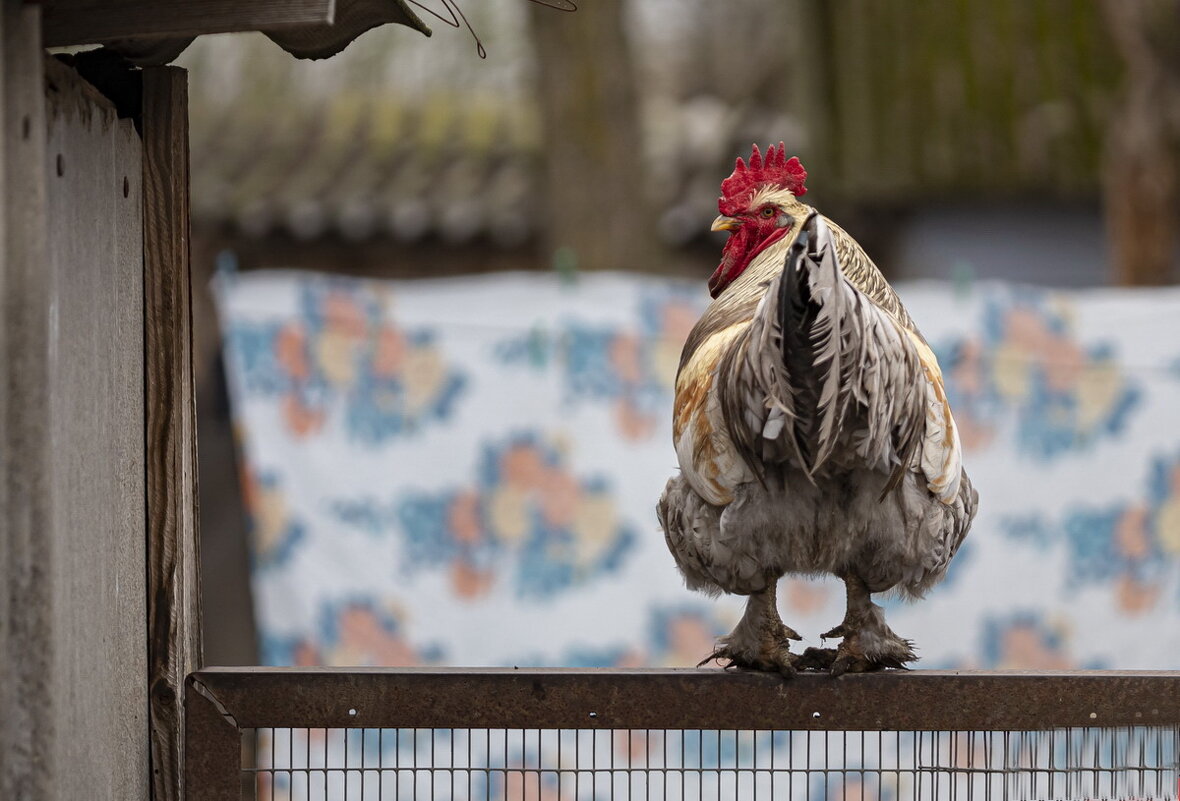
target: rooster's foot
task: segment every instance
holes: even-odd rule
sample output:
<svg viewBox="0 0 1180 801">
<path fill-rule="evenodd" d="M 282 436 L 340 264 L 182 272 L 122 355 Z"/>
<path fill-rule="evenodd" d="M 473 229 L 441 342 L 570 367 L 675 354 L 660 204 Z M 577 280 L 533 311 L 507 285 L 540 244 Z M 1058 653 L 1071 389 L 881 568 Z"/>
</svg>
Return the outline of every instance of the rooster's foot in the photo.
<svg viewBox="0 0 1180 801">
<path fill-rule="evenodd" d="M 775 673 L 788 677 L 794 676 L 797 671 L 796 664 L 800 658 L 797 654 L 791 653 L 785 646 L 772 649 L 760 649 L 755 653 L 750 653 L 720 642 L 713 652 L 699 663 L 698 667 L 717 660 L 726 669 L 735 668 Z"/>
<path fill-rule="evenodd" d="M 732 667 L 776 673 L 789 677 L 797 673 L 796 664 L 799 656 L 790 652 L 790 641 L 802 639 L 798 633 L 783 623 L 776 608 L 776 583 L 771 579 L 763 589 L 750 594 L 743 616 L 732 632 L 719 640 L 714 652 L 699 663 L 698 667 L 713 661 L 721 662 L 726 669 Z"/>
<path fill-rule="evenodd" d="M 833 651 L 824 648 L 825 655 L 831 653 L 830 672 L 835 677 L 847 672 L 869 672 L 886 668 L 904 669 L 906 664 L 917 659 L 912 642 L 899 637 L 885 622 L 884 609 L 872 603 L 869 585 L 852 572 L 842 576 L 847 588 L 847 611 L 841 624 L 820 636 L 825 639 L 841 637 L 843 642 Z"/>
<path fill-rule="evenodd" d="M 793 629 L 781 623 L 765 630 L 756 641 L 742 639 L 738 631 L 721 639 L 712 653 L 699 663 L 698 667 L 713 661 L 721 662 L 725 668 L 738 668 L 777 673 L 784 676 L 793 676 L 797 671 L 797 663 L 800 657 L 789 650 L 790 641 L 802 639 Z"/>
<path fill-rule="evenodd" d="M 870 631 L 861 631 L 847 634 L 834 653 L 834 657 L 830 665 L 830 671 L 833 677 L 848 673 L 857 673 L 870 672 L 888 668 L 905 669 L 906 663 L 914 661 L 918 658 L 913 649 L 913 643 L 889 632 L 888 636 L 882 636 Z"/>
</svg>

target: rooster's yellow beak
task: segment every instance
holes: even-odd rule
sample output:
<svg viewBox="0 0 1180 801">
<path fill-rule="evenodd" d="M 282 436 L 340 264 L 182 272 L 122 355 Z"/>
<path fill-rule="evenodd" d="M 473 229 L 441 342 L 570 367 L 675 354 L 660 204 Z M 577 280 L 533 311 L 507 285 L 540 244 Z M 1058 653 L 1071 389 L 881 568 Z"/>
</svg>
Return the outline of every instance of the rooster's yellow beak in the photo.
<svg viewBox="0 0 1180 801">
<path fill-rule="evenodd" d="M 714 220 L 711 226 L 711 231 L 731 231 L 735 230 L 741 226 L 741 221 L 731 217 L 721 215 Z"/>
</svg>

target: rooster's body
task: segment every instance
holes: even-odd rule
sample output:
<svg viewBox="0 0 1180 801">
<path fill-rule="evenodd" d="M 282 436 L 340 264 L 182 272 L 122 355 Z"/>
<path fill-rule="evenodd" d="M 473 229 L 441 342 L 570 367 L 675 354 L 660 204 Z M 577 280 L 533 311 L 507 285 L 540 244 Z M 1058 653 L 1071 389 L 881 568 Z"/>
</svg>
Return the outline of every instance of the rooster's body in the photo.
<svg viewBox="0 0 1180 801">
<path fill-rule="evenodd" d="M 786 162 L 780 144 L 762 160 L 756 147 L 748 168 L 742 161 L 724 185 L 715 229 L 731 231 L 721 264 L 709 285 L 715 299 L 690 334 L 683 351 L 676 383 L 674 438 L 681 472 L 670 480 L 657 508 L 668 544 L 690 588 L 750 595 L 744 618 L 712 655 L 742 666 L 790 672 L 802 664 L 831 665 L 833 672 L 902 665 L 916 658 L 909 643 L 891 632 L 869 594 L 894 589 L 918 597 L 942 578 L 974 516 L 978 497 L 962 468 L 959 441 L 935 356 L 884 278 L 849 234 L 799 201 L 805 175 L 795 158 Z M 789 639 L 800 639 L 778 616 L 774 594 L 778 578 L 788 574 L 839 575 L 848 587 L 848 610 L 843 622 L 823 637 L 844 637 L 836 652 L 814 651 L 805 663 L 788 651 Z"/>
</svg>

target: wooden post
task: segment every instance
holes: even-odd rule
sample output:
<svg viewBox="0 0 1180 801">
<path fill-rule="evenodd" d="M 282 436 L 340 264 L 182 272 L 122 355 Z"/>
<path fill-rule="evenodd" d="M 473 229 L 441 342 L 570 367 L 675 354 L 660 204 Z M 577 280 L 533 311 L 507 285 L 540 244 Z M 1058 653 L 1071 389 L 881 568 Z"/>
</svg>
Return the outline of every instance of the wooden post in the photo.
<svg viewBox="0 0 1180 801">
<path fill-rule="evenodd" d="M 232 716 L 215 698 L 199 679 L 190 678 L 184 692 L 185 721 L 186 740 L 192 741 L 193 748 L 185 750 L 184 764 L 186 801 L 235 801 L 242 797 L 241 771 L 242 767 L 241 733 Z"/>
<path fill-rule="evenodd" d="M 1123 285 L 1165 285 L 1176 280 L 1175 252 L 1180 235 L 1180 129 L 1175 109 L 1180 100 L 1180 69 L 1170 48 L 1180 30 L 1180 0 L 1106 0 L 1103 5 L 1113 42 L 1126 67 L 1122 96 L 1108 123 L 1104 170 L 1104 204 L 1112 259 L 1111 282 Z"/>
<path fill-rule="evenodd" d="M 3 157 L 0 161 L 0 183 L 3 211 L 0 217 L 0 410 L 0 667 L 0 798 L 45 801 L 53 797 L 53 723 L 44 706 L 52 702 L 51 589 L 44 572 L 51 559 L 51 539 L 44 534 L 52 524 L 50 484 L 50 438 L 48 361 L 50 276 L 46 270 L 45 103 L 39 8 L 16 0 L 3 0 L 0 10 L 0 120 L 3 132 Z"/>
<path fill-rule="evenodd" d="M 77 73 L 53 58 L 45 61 L 47 141 L 47 264 L 50 282 L 48 362 L 52 525 L 40 535 L 52 537 L 51 561 L 45 566 L 52 589 L 54 784 L 57 798 L 148 799 L 148 723 L 143 704 L 147 656 L 144 646 L 146 632 L 143 371 L 141 144 L 131 120 L 118 118 L 114 106 Z"/>
<path fill-rule="evenodd" d="M 557 270 L 653 269 L 661 264 L 665 256 L 651 228 L 656 216 L 648 207 L 642 174 L 644 166 L 640 143 L 638 101 L 623 26 L 623 1 L 603 0 L 580 7 L 576 14 L 560 14 L 539 6 L 531 16 L 534 43 L 540 62 L 546 65 L 538 74 L 538 101 L 548 149 L 544 162 L 546 198 L 539 211 L 548 215 L 546 246 Z"/>
<path fill-rule="evenodd" d="M 0 274 L 3 302 L 0 329 L 4 409 L 0 464 L 3 487 L 0 580 L 4 595 L 0 635 L 0 797 L 34 801 L 63 798 L 148 801 L 148 722 L 145 706 L 146 642 L 142 268 L 143 260 L 140 141 L 130 120 L 119 119 L 113 105 L 69 68 L 41 52 L 36 6 L 4 3 L 4 260 Z"/>
<path fill-rule="evenodd" d="M 152 782 L 156 801 L 182 798 L 181 769 L 184 763 L 182 689 L 186 675 L 201 665 L 195 400 L 193 375 L 189 232 L 189 191 L 187 74 L 176 67 L 154 67 L 143 70 L 144 295 L 148 549 L 148 615 Z"/>
</svg>

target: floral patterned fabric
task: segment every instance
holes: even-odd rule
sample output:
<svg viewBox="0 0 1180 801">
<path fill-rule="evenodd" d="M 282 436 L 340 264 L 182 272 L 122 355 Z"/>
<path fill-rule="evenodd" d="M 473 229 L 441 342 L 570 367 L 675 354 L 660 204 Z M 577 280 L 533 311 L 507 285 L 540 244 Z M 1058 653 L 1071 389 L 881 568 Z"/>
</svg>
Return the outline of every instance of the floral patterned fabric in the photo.
<svg viewBox="0 0 1180 801">
<path fill-rule="evenodd" d="M 263 658 L 269 664 L 666 666 L 695 664 L 740 615 L 741 598 L 708 599 L 684 589 L 655 520 L 654 503 L 676 463 L 670 442 L 671 390 L 681 344 L 707 299 L 703 284 L 620 275 L 550 276 L 516 274 L 440 281 L 378 282 L 296 273 L 226 274 L 217 285 L 227 364 L 252 526 L 252 572 Z M 996 285 L 964 290 L 920 283 L 898 289 L 942 363 L 982 511 L 943 584 L 917 605 L 884 600 L 892 628 L 917 642 L 924 667 L 1177 668 L 1180 662 L 1180 339 L 1176 337 L 1177 290 L 1058 292 Z M 779 588 L 783 618 L 813 643 L 842 618 L 844 595 L 838 581 L 789 578 Z"/>
</svg>

